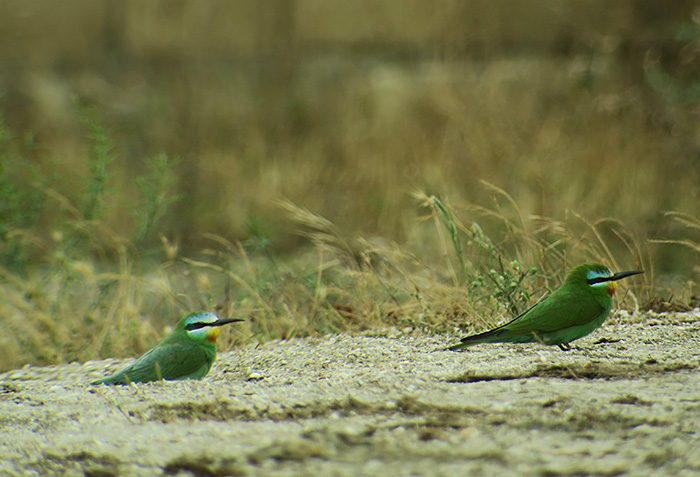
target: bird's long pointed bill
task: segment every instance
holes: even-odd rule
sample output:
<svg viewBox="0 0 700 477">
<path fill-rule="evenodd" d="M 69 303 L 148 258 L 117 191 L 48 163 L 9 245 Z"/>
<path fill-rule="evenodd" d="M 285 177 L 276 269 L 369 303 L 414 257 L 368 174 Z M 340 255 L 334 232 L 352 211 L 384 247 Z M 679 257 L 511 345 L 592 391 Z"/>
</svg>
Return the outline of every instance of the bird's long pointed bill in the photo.
<svg viewBox="0 0 700 477">
<path fill-rule="evenodd" d="M 220 326 L 234 322 L 239 322 L 246 321 L 242 319 L 230 318 L 223 318 L 225 319 L 220 319 L 215 322 L 211 323 L 209 323 L 205 326 Z"/>
<path fill-rule="evenodd" d="M 606 281 L 617 281 L 630 276 L 641 274 L 645 273 L 644 272 L 643 270 L 636 270 L 634 271 L 628 271 L 620 272 L 616 273 Z"/>
</svg>

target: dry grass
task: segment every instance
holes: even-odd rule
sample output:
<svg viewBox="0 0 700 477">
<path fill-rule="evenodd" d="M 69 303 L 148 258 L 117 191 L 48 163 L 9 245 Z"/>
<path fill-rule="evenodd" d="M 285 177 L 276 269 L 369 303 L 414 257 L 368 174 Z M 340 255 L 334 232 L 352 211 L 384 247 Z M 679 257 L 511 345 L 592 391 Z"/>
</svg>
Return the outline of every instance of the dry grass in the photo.
<svg viewBox="0 0 700 477">
<path fill-rule="evenodd" d="M 26 275 L 1 269 L 3 299 L 0 309 L 7 328 L 1 343 L 0 370 L 28 363 L 41 364 L 139 354 L 155 344 L 172 326 L 178 317 L 193 309 L 211 309 L 222 315 L 245 317 L 247 321 L 221 337 L 223 350 L 235 344 L 306 335 L 357 331 L 392 326 L 438 332 L 491 325 L 519 311 L 561 282 L 567 268 L 578 261 L 597 260 L 616 265 L 598 229 L 607 223 L 582 223 L 587 232 L 580 235 L 549 219 L 509 221 L 499 210 L 478 207 L 452 208 L 434 196 L 414 193 L 430 213 L 415 227 L 428 228 L 433 237 L 419 254 L 387 240 L 346 239 L 332 222 L 286 200 L 279 203 L 313 245 L 305 252 L 285 260 L 257 253 L 252 258 L 246 245 L 209 233 L 202 237 L 210 243 L 193 258 L 179 254 L 178 247 L 161 235 L 160 259 L 145 259 L 133 244 L 106 228 L 103 222 L 75 225 L 93 246 L 100 243 L 104 255 L 113 257 L 105 264 L 59 253 L 47 258 L 44 267 L 31 269 Z M 498 220 L 503 225 L 497 242 L 485 235 L 478 223 L 480 217 Z M 629 255 L 645 267 L 642 253 L 621 225 L 616 223 L 629 248 Z M 636 297 L 625 288 L 621 295 L 624 306 L 636 306 Z M 513 208 L 517 205 L 504 191 L 494 190 Z M 467 227 L 459 217 L 471 216 L 475 219 Z"/>
<path fill-rule="evenodd" d="M 212 51 L 205 62 L 184 54 L 145 69 L 140 58 L 127 58 L 122 71 L 106 68 L 17 72 L 18 93 L 8 86 L 7 109 L 17 96 L 29 106 L 7 111 L 8 122 L 20 128 L 0 130 L 0 319 L 6 331 L 0 338 L 0 368 L 138 354 L 157 342 L 182 314 L 201 307 L 249 319 L 221 337 L 225 348 L 234 343 L 394 326 L 440 331 L 500 321 L 558 285 L 571 265 L 598 260 L 616 269 L 645 268 L 644 287 L 622 282 L 621 306 L 631 307 L 653 294 L 686 298 L 697 291 L 700 256 L 697 252 L 698 168 L 697 106 L 679 101 L 695 89 L 696 80 L 680 83 L 695 57 L 669 58 L 650 50 L 644 65 L 602 36 L 586 47 L 576 46 L 568 56 L 547 49 L 513 53 L 501 44 L 485 57 L 469 54 L 380 57 L 326 50 L 294 56 L 285 48 L 283 66 L 236 60 Z M 84 108 L 70 108 L 72 94 L 93 105 L 100 114 L 86 122 Z M 531 45 L 548 44 L 514 17 L 514 38 L 526 31 Z M 464 32 L 455 24 L 449 38 L 461 38 Z M 565 10 L 545 11 L 566 21 Z M 448 7 L 433 20 L 453 17 Z M 36 141 L 24 136 L 25 127 L 36 132 Z M 161 150 L 182 158 L 171 162 Z M 159 32 L 143 30 L 155 41 Z M 413 30 L 394 25 L 404 35 Z M 464 15 L 459 3 L 449 3 Z"/>
</svg>

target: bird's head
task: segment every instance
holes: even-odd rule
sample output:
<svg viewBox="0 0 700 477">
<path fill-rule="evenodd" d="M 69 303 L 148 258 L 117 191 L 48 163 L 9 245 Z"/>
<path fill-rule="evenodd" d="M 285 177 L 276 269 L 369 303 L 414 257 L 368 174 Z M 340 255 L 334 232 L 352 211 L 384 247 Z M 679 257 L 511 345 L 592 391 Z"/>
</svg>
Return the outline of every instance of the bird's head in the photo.
<svg viewBox="0 0 700 477">
<path fill-rule="evenodd" d="M 220 326 L 230 323 L 244 321 L 244 320 L 232 318 L 225 318 L 221 319 L 213 313 L 209 312 L 199 311 L 187 315 L 179 321 L 176 330 L 182 331 L 189 337 L 199 342 L 215 343 L 219 335 L 220 330 Z"/>
<path fill-rule="evenodd" d="M 568 282 L 573 282 L 577 284 L 584 284 L 592 289 L 605 291 L 608 295 L 613 296 L 617 288 L 617 281 L 624 278 L 635 275 L 645 273 L 641 270 L 619 272 L 613 274 L 609 267 L 597 263 L 580 265 L 571 270 L 566 280 Z"/>
</svg>

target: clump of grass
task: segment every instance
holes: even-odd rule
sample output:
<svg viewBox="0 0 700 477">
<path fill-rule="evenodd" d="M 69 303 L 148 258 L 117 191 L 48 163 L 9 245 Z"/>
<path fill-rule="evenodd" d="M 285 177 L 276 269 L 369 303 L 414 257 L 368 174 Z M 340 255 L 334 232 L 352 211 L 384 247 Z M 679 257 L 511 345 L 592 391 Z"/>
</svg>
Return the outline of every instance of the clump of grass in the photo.
<svg viewBox="0 0 700 477">
<path fill-rule="evenodd" d="M 519 314 L 532 297 L 525 286 L 525 282 L 537 274 L 537 268 L 523 269 L 517 260 L 509 261 L 508 266 L 504 266 L 504 255 L 485 234 L 477 222 L 472 223 L 471 228 L 460 227 L 465 231 L 470 243 L 477 246 L 469 248 L 473 251 L 478 248 L 477 260 L 470 263 L 471 274 L 468 269 L 458 225 L 450 207 L 446 206 L 439 198 L 432 196 L 424 200 L 425 204 L 433 209 L 433 216 L 437 219 L 435 212 L 439 212 L 448 230 L 455 253 L 459 262 L 462 279 L 457 283 L 461 285 L 468 280 L 470 284 L 470 296 L 493 297 L 515 315 Z M 417 199 L 425 196 L 420 193 L 416 193 Z M 447 265 L 452 269 L 450 260 Z M 437 230 L 439 235 L 440 229 L 438 225 Z M 478 293 L 482 291 L 487 293 Z"/>
<path fill-rule="evenodd" d="M 621 222 L 613 219 L 603 219 L 592 222 L 571 211 L 572 220 L 561 222 L 542 217 L 523 217 L 515 201 L 503 190 L 484 182 L 484 186 L 498 198 L 504 199 L 509 209 L 501 206 L 497 199 L 493 209 L 469 203 L 458 208 L 446 205 L 441 199 L 418 192 L 413 194 L 431 213 L 444 257 L 448 260 L 448 269 L 454 283 L 458 285 L 450 256 L 463 272 L 468 290 L 467 294 L 478 314 L 488 321 L 506 314 L 513 316 L 520 313 L 533 303 L 533 297 L 541 297 L 561 283 L 569 269 L 580 263 L 595 261 L 605 263 L 617 270 L 621 269 L 611 251 L 606 236 L 611 236 L 621 242 L 630 254 L 636 267 L 651 268 L 639 242 Z M 440 216 L 449 232 L 454 253 L 450 254 L 441 232 Z M 468 226 L 459 219 L 459 215 L 471 215 L 474 221 Z M 488 224 L 492 235 L 485 233 L 477 218 Z M 636 304 L 635 295 L 620 295 L 632 300 Z"/>
</svg>

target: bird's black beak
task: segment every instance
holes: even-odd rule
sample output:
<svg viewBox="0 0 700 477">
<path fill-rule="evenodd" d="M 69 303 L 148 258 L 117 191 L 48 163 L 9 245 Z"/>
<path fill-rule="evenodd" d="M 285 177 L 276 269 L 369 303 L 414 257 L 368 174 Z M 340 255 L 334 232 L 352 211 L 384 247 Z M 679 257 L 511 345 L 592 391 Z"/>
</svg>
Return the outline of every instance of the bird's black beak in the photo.
<svg viewBox="0 0 700 477">
<path fill-rule="evenodd" d="M 215 322 L 207 324 L 206 326 L 220 326 L 234 322 L 239 322 L 246 321 L 242 319 L 230 318 L 223 318 Z"/>
<path fill-rule="evenodd" d="M 643 270 L 637 270 L 633 271 L 627 271 L 615 273 L 612 277 L 606 280 L 608 281 L 617 281 L 630 276 L 641 274 L 645 273 L 644 272 Z"/>
</svg>

